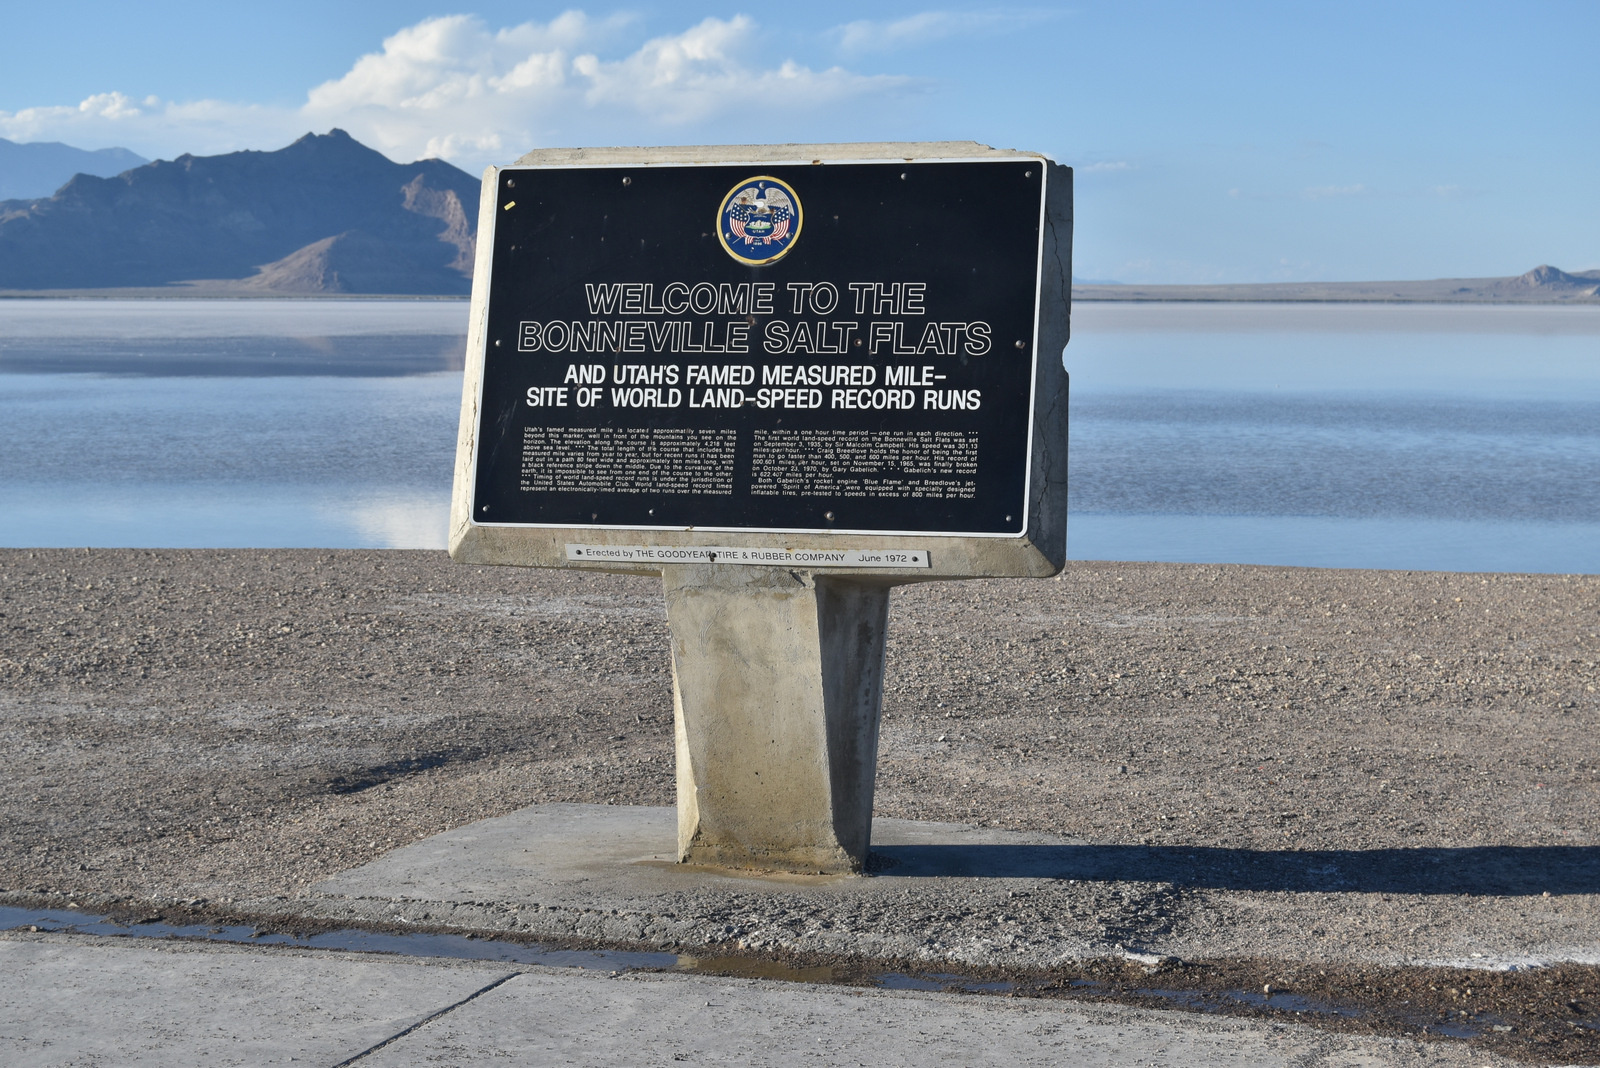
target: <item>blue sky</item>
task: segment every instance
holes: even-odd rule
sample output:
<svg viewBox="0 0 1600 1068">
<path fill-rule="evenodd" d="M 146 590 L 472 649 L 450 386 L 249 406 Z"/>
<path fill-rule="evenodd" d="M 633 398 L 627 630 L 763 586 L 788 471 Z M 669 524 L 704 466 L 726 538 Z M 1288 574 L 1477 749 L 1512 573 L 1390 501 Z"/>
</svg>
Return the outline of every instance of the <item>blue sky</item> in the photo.
<svg viewBox="0 0 1600 1068">
<path fill-rule="evenodd" d="M 1546 261 L 1572 270 L 1600 267 L 1600 111 L 1593 92 L 1600 67 L 1600 4 L 1377 3 L 1281 4 L 1092 3 L 1003 7 L 890 3 L 564 5 L 480 2 L 458 7 L 416 2 L 132 5 L 95 2 L 13 5 L 0 40 L 0 136 L 97 148 L 120 144 L 151 158 L 281 146 L 303 132 L 339 126 L 400 161 L 437 154 L 473 171 L 540 145 L 960 139 L 1042 151 L 1077 168 L 1077 275 L 1134 282 L 1226 282 L 1510 275 Z"/>
</svg>

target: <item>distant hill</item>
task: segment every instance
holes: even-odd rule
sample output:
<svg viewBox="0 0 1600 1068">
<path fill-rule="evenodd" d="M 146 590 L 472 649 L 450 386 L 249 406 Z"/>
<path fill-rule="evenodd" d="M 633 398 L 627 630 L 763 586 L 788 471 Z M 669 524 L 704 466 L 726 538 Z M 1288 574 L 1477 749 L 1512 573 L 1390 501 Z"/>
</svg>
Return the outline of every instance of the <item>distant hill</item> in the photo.
<svg viewBox="0 0 1600 1068">
<path fill-rule="evenodd" d="M 324 135 L 308 134 L 282 150 L 160 160 L 108 178 L 79 174 L 49 198 L 0 203 L 0 290 L 64 290 L 185 286 L 188 291 L 228 295 L 373 293 L 459 295 L 470 292 L 479 192 L 478 179 L 439 159 L 399 165 L 336 129 Z"/>
<path fill-rule="evenodd" d="M 1074 282 L 1073 299 L 1091 301 L 1315 302 L 1528 303 L 1600 303 L 1600 269 L 1571 273 L 1543 264 L 1519 276 L 1499 278 L 1443 279 L 1424 281 L 1292 283 L 1221 285 L 1123 285 Z"/>
<path fill-rule="evenodd" d="M 149 162 L 144 158 L 124 148 L 110 148 L 90 151 L 56 142 L 16 143 L 0 137 L 0 201 L 47 197 L 78 173 L 104 177 L 114 175 Z"/>
</svg>

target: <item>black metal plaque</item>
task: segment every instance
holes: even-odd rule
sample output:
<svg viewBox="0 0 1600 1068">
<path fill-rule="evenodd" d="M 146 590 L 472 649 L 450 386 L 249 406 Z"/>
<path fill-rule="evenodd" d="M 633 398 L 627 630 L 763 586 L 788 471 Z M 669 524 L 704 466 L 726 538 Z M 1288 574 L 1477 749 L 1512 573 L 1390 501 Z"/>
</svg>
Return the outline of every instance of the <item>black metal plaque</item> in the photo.
<svg viewBox="0 0 1600 1068">
<path fill-rule="evenodd" d="M 509 168 L 499 174 L 492 244 L 473 507 L 474 520 L 487 525 L 1017 536 L 1025 531 L 1044 173 L 1036 160 L 964 162 Z"/>
</svg>

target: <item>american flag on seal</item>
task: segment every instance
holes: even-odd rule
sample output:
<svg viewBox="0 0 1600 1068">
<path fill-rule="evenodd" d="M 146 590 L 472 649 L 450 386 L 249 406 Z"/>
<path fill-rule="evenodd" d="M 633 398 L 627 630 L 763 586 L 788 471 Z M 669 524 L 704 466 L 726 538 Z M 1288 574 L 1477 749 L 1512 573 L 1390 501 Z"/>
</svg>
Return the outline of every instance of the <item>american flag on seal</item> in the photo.
<svg viewBox="0 0 1600 1068">
<path fill-rule="evenodd" d="M 785 239 L 791 230 L 795 213 L 792 199 L 781 188 L 751 186 L 742 190 L 734 197 L 729 209 L 729 228 L 732 234 L 746 245 L 768 244 Z"/>
</svg>

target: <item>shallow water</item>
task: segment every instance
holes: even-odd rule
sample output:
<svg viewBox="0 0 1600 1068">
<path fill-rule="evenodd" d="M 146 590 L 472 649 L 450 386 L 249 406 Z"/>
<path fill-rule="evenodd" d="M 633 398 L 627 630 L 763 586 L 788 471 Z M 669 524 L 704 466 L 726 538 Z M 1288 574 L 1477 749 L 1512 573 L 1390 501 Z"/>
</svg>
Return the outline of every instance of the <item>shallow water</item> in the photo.
<svg viewBox="0 0 1600 1068">
<path fill-rule="evenodd" d="M 0 492 L 8 502 L 0 521 L 0 544 L 36 546 L 210 546 L 441 547 L 444 540 L 461 375 L 437 372 L 412 376 L 224 378 L 194 376 L 0 375 Z"/>
<path fill-rule="evenodd" d="M 1485 571 L 1600 572 L 1600 307 L 1079 304 L 1065 361 L 1072 375 L 1069 554 L 1076 558 Z"/>
<path fill-rule="evenodd" d="M 1165 303 L 1078 303 L 1073 309 L 1073 337 L 1065 355 L 1075 391 L 1209 390 L 1224 393 L 1344 393 L 1467 398 L 1600 401 L 1600 306 L 1307 304 L 1169 304 Z"/>
<path fill-rule="evenodd" d="M 386 954 L 417 958 L 440 958 L 612 972 L 647 970 L 817 984 L 851 982 L 830 965 L 796 966 L 764 957 L 695 956 L 666 952 L 615 950 L 569 950 L 485 937 L 433 932 L 398 933 L 346 928 L 306 935 L 270 932 L 245 924 L 170 924 L 161 920 L 125 921 L 73 908 L 35 909 L 0 905 L 0 929 L 139 939 L 168 939 Z M 1316 1000 L 1287 992 L 1259 993 L 1244 990 L 1212 991 L 1180 988 L 1132 987 L 1125 993 L 1191 1011 L 1226 1014 L 1244 1009 L 1263 1009 L 1314 1017 L 1363 1018 L 1371 1013 L 1355 1006 Z M 887 972 L 868 975 L 870 984 L 890 990 L 1027 996 L 1029 984 L 1015 980 L 979 980 L 957 973 L 931 971 L 915 973 Z M 1447 1037 L 1475 1038 L 1500 1020 L 1496 1017 L 1478 1014 L 1443 1023 L 1419 1017 L 1411 1022 L 1421 1031 Z M 1083 993 L 1110 995 L 1117 992 L 1103 982 L 1074 978 L 1067 986 Z"/>
<path fill-rule="evenodd" d="M 14 930 L 26 927 L 38 931 L 137 938 L 176 939 L 258 945 L 274 945 L 331 950 L 395 954 L 406 956 L 477 960 L 610 971 L 633 969 L 677 969 L 680 956 L 666 952 L 556 949 L 539 945 L 444 933 L 389 933 L 350 928 L 305 935 L 266 932 L 250 925 L 170 924 L 158 920 L 149 922 L 121 922 L 110 917 L 72 909 L 30 909 L 0 906 L 0 930 Z"/>
<path fill-rule="evenodd" d="M 1600 307 L 1079 304 L 1065 361 L 1072 376 L 1070 555 L 1076 558 L 1462 570 L 1600 572 Z M 445 539 L 467 308 L 461 301 L 32 301 L 0 303 L 0 546 L 441 547 Z"/>
</svg>

